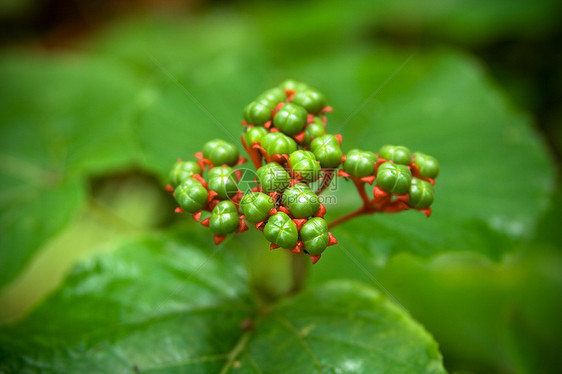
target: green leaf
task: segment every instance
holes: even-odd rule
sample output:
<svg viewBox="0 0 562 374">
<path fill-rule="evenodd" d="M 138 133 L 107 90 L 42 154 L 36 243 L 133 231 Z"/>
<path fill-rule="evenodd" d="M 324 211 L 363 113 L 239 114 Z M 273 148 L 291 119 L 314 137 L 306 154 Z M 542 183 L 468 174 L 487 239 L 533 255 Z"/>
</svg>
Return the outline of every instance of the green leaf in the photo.
<svg viewBox="0 0 562 374">
<path fill-rule="evenodd" d="M 356 109 L 352 106 L 335 109 L 345 114 L 337 114 L 335 131 L 343 133 L 343 150 L 356 147 L 373 151 L 385 144 L 404 144 L 414 151 L 420 151 L 437 157 L 442 168 L 436 184 L 432 216 L 428 219 L 421 213 L 413 211 L 392 215 L 377 215 L 360 218 L 335 228 L 334 232 L 342 246 L 364 248 L 374 257 L 387 257 L 393 253 L 404 251 L 423 256 L 431 256 L 442 251 L 466 251 L 479 252 L 497 260 L 510 249 L 514 240 L 531 237 L 536 227 L 537 220 L 548 205 L 554 182 L 554 168 L 544 146 L 537 133 L 531 128 L 529 118 L 512 110 L 504 98 L 487 79 L 478 65 L 465 56 L 450 52 L 414 56 L 398 75 L 396 80 L 389 81 L 390 91 L 384 88 L 377 100 L 366 105 L 361 113 L 346 122 L 346 117 Z M 359 65 L 379 64 L 387 69 L 389 65 L 399 66 L 404 61 L 393 53 L 381 51 L 374 57 L 358 54 L 353 58 L 339 61 L 338 70 L 352 70 Z M 340 179 L 337 205 L 326 207 L 333 217 L 360 206 L 360 201 L 354 189 Z M 366 97 L 393 72 L 380 70 L 363 75 L 371 83 L 359 89 Z M 345 82 L 339 81 L 343 91 L 348 93 Z"/>
<path fill-rule="evenodd" d="M 7 110 L 0 111 L 0 228 L 2 232 L 0 258 L 0 286 L 4 285 L 18 273 L 36 251 L 65 227 L 81 208 L 84 201 L 85 176 L 91 173 L 107 172 L 132 163 L 135 155 L 127 120 L 132 105 L 129 99 L 133 93 L 134 80 L 129 72 L 99 59 L 82 60 L 68 56 L 64 58 L 51 58 L 23 57 L 15 55 L 3 55 L 0 61 L 0 79 L 3 83 L 0 89 L 0 100 Z"/>
<path fill-rule="evenodd" d="M 560 10 L 560 4 L 555 0 L 541 0 L 531 3 L 524 0 L 518 0 L 507 2 L 490 2 L 485 0 L 445 2 L 430 0 L 421 1 L 409 0 L 392 1 L 383 0 L 376 3 L 377 7 L 373 6 L 378 12 L 379 28 L 391 34 L 406 36 L 424 35 L 439 40 L 445 40 L 477 45 L 489 42 L 507 35 L 511 37 L 535 35 L 543 33 L 556 23 L 554 13 Z"/>
<path fill-rule="evenodd" d="M 554 235 L 556 218 L 560 217 L 562 206 L 558 198 L 560 191 L 558 187 L 556 195 L 557 202 L 539 221 L 539 229 L 532 240 L 515 243 L 514 254 L 506 256 L 498 263 L 474 253 L 444 253 L 429 260 L 422 260 L 409 254 L 396 255 L 384 266 L 368 263 L 368 254 L 358 250 L 353 255 L 360 267 L 348 256 L 353 247 L 337 248 L 322 257 L 322 267 L 313 266 L 311 286 L 323 284 L 336 278 L 351 278 L 363 281 L 379 282 L 419 321 L 428 329 L 439 343 L 441 351 L 446 359 L 447 368 L 452 372 L 463 369 L 471 372 L 558 373 L 562 363 L 562 359 L 557 351 L 562 333 L 562 320 L 557 316 L 562 307 L 562 279 L 560 270 L 562 266 L 562 256 L 559 236 Z M 359 267 L 366 269 L 363 273 Z"/>
<path fill-rule="evenodd" d="M 562 361 L 556 350 L 562 333 L 562 325 L 558 312 L 562 306 L 562 279 L 559 270 L 562 266 L 562 258 L 559 247 L 550 247 L 532 242 L 519 249 L 519 256 L 510 256 L 499 264 L 490 262 L 480 256 L 465 254 L 448 254 L 439 256 L 428 264 L 422 264 L 410 256 L 396 256 L 385 269 L 377 273 L 377 278 L 405 305 L 415 318 L 421 321 L 434 335 L 441 347 L 449 369 L 463 368 L 476 372 L 499 372 L 508 368 L 510 372 L 525 373 L 558 373 Z"/>
<path fill-rule="evenodd" d="M 12 190 L 3 189 L 7 194 L 2 196 L 0 219 L 0 249 L 0 269 L 0 285 L 3 285 L 16 276 L 29 260 L 34 251 L 64 227 L 74 217 L 83 201 L 82 186 L 76 181 L 49 183 L 43 184 L 39 179 L 36 185 L 15 185 Z"/>
<path fill-rule="evenodd" d="M 137 154 L 130 125 L 132 112 L 137 104 L 138 79 L 134 71 L 111 60 L 95 56 L 81 58 L 74 55 L 64 55 L 49 57 L 13 54 L 0 56 L 0 76 L 4 83 L 0 90 L 0 97 L 8 109 L 0 114 L 0 130 L 9 136 L 2 148 L 4 153 L 36 162 L 40 165 L 57 171 L 65 177 L 79 175 L 85 171 L 96 172 L 105 171 L 128 165 Z"/>
<path fill-rule="evenodd" d="M 176 158 L 191 159 L 205 141 L 219 136 L 238 143 L 243 107 L 262 91 L 289 77 L 305 80 L 325 93 L 335 112 L 329 115 L 329 130 L 344 133 L 344 147 L 374 149 L 385 143 L 402 143 L 439 157 L 443 170 L 437 186 L 434 218 L 425 221 L 415 213 L 358 220 L 354 231 L 371 233 L 371 225 L 377 226 L 377 237 L 354 235 L 340 243 L 365 247 L 384 256 L 402 249 L 429 257 L 438 251 L 457 250 L 479 251 L 497 259 L 509 246 L 510 238 L 528 235 L 534 228 L 536 214 L 544 208 L 553 170 L 536 136 L 529 128 L 529 121 L 511 110 L 474 61 L 455 52 L 426 51 L 415 56 L 377 43 L 365 44 L 356 37 L 371 21 L 361 2 L 357 7 L 331 5 L 319 17 L 316 3 L 306 5 L 297 17 L 314 18 L 294 29 L 272 27 L 271 22 L 284 22 L 288 15 L 264 24 L 259 13 L 242 18 L 229 12 L 211 13 L 191 22 L 163 20 L 135 20 L 118 24 L 84 46 L 84 55 L 58 55 L 46 57 L 12 54 L 2 56 L 0 63 L 0 97 L 6 109 L 0 115 L 1 173 L 0 190 L 5 201 L 23 191 L 32 191 L 9 215 L 3 208 L 2 222 L 7 251 L 3 251 L 0 260 L 6 269 L 0 277 L 0 286 L 9 281 L 44 243 L 63 229 L 83 202 L 83 186 L 89 176 L 139 165 L 163 179 Z M 46 232 L 34 233 L 32 243 L 21 235 L 31 233 L 8 229 L 24 216 L 14 212 L 33 212 L 42 196 L 48 202 L 51 188 L 65 190 L 69 199 L 55 198 L 58 209 Z M 317 54 L 309 51 L 310 42 L 302 45 L 309 53 L 296 53 L 294 39 L 304 33 L 317 43 Z M 343 33 L 332 25 L 330 15 L 344 14 L 346 22 L 360 25 Z M 437 9 L 433 20 L 464 13 L 453 6 Z M 321 41 L 336 34 L 347 41 L 327 48 Z M 373 102 L 346 121 L 379 86 Z M 53 187 L 34 187 L 45 176 L 56 181 Z M 393 6 L 388 5 L 379 14 L 395 14 Z M 22 178 L 8 175 L 14 170 L 27 174 Z M 342 198 L 339 204 L 349 206 L 355 202 Z M 344 239 L 348 230 L 338 229 L 338 235 Z M 515 178 L 519 170 L 525 170 L 525 178 Z M 490 159 L 502 160 L 498 168 Z M 540 9 L 550 9 L 546 1 Z M 481 186 L 481 180 L 486 181 L 486 191 Z"/>
<path fill-rule="evenodd" d="M 182 236 L 155 235 L 142 240 L 130 242 L 112 252 L 86 262 L 72 272 L 62 287 L 28 317 L 17 324 L 3 327 L 0 336 L 1 371 L 40 370 L 50 372 L 107 372 L 207 373 L 212 372 L 357 373 L 385 372 L 400 373 L 444 373 L 437 346 L 428 333 L 382 294 L 362 284 L 349 282 L 331 283 L 275 305 L 266 306 L 256 303 L 246 286 L 248 281 L 239 259 L 242 254 L 228 251 L 221 247 L 207 247 L 208 241 L 201 241 L 188 232 Z"/>
<path fill-rule="evenodd" d="M 427 42 L 443 41 L 475 45 L 489 43 L 501 38 L 544 34 L 556 26 L 558 20 L 556 16 L 562 8 L 557 0 L 538 0 L 531 3 L 525 0 L 516 0 L 508 2 L 491 2 L 484 0 L 442 2 L 433 0 L 379 0 L 375 1 L 357 0 L 342 2 L 335 0 L 301 2 L 290 13 L 280 4 L 251 4 L 262 33 L 272 45 L 281 47 L 273 51 L 278 59 L 292 59 L 300 53 L 323 53 L 327 50 L 339 48 L 346 41 L 365 38 L 365 33 L 375 34 L 379 38 L 386 38 L 400 42 L 408 42 L 419 44 L 421 39 Z M 273 12 L 277 17 L 271 18 L 262 16 Z M 334 19 L 338 20 L 338 27 L 334 27 Z"/>
<path fill-rule="evenodd" d="M 429 220 L 417 212 L 361 218 L 334 230 L 342 245 L 364 248 L 381 263 L 393 253 L 404 251 L 427 257 L 446 251 L 472 251 L 497 259 L 510 249 L 514 240 L 532 236 L 537 218 L 547 207 L 553 184 L 553 167 L 543 144 L 531 127 L 529 118 L 513 109 L 473 59 L 454 51 L 427 51 L 415 54 L 378 44 L 370 51 L 351 46 L 295 59 L 288 53 L 283 60 L 275 59 L 282 37 L 290 45 L 291 35 L 268 28 L 263 39 L 257 41 L 250 22 L 236 25 L 238 30 L 230 35 L 217 24 L 217 20 L 230 17 L 220 14 L 189 25 L 174 24 L 163 26 L 175 35 L 190 35 L 196 28 L 213 34 L 219 46 L 229 42 L 242 44 L 232 56 L 216 55 L 215 46 L 204 46 L 186 37 L 199 54 L 178 52 L 182 58 L 173 60 L 169 49 L 161 50 L 157 35 L 151 35 L 145 45 L 130 43 L 131 37 L 140 31 L 132 25 L 112 41 L 127 44 L 132 57 L 139 64 L 153 65 L 161 94 L 140 117 L 138 128 L 146 159 L 150 166 L 164 173 L 176 156 L 189 157 L 209 138 L 208 131 L 224 133 L 226 139 L 240 133 L 233 125 L 241 119 L 240 108 L 268 86 L 256 79 L 256 74 L 240 66 L 235 75 L 228 69 L 242 61 L 259 70 L 266 68 L 270 77 L 293 77 L 309 82 L 325 93 L 334 110 L 328 117 L 328 131 L 344 134 L 343 151 L 357 147 L 374 151 L 384 144 L 402 144 L 437 157 L 441 164 L 441 174 L 437 181 L 433 216 Z M 327 206 L 332 218 L 360 203 L 352 189 L 345 189 L 340 182 L 337 206 Z M 218 124 L 192 101 L 179 84 L 191 92 L 217 120 Z M 248 46 L 265 45 L 262 55 L 270 56 L 269 60 L 253 55 Z M 200 143 L 187 142 L 179 136 L 187 128 Z M 123 48 L 101 43 L 97 48 L 107 48 L 124 56 Z M 197 79 L 193 72 L 205 71 L 212 64 L 213 73 Z M 306 24 L 312 34 L 321 32 L 320 24 Z M 156 52 L 156 63 L 147 58 L 143 49 Z M 214 88 L 219 81 L 221 95 L 210 95 Z M 242 88 L 246 94 L 233 93 L 231 87 Z M 198 69 L 185 70 L 186 61 Z M 168 38 L 165 43 L 172 45 L 178 39 Z"/>
<path fill-rule="evenodd" d="M 14 319 L 39 302 L 47 292 L 54 290 L 62 281 L 77 260 L 97 252 L 113 248 L 118 241 L 141 235 L 170 219 L 174 208 L 173 199 L 168 192 L 163 191 L 161 185 L 153 178 L 134 174 L 119 174 L 96 180 L 91 184 L 91 195 L 88 200 L 65 228 L 43 244 L 37 254 L 24 267 L 13 282 L 0 290 L 0 324 Z M 53 224 L 58 217 L 67 213 L 64 209 L 59 209 L 60 202 L 70 200 L 73 196 L 67 191 L 62 190 L 60 194 L 52 196 L 46 193 L 37 197 L 38 201 L 34 205 L 33 217 L 44 225 Z M 16 219 L 13 230 L 20 230 L 22 238 L 36 239 L 36 236 L 30 236 L 24 225 Z M 14 261 L 19 252 L 14 250 L 4 254 L 6 260 Z"/>
<path fill-rule="evenodd" d="M 444 373 L 439 352 L 436 345 L 426 331 L 416 323 L 402 310 L 388 300 L 383 294 L 360 283 L 346 281 L 325 283 L 326 284 L 281 303 L 263 318 L 249 344 L 247 355 L 242 356 L 242 364 L 253 361 L 264 372 L 297 373 L 371 373 L 378 372 L 401 373 Z"/>
</svg>

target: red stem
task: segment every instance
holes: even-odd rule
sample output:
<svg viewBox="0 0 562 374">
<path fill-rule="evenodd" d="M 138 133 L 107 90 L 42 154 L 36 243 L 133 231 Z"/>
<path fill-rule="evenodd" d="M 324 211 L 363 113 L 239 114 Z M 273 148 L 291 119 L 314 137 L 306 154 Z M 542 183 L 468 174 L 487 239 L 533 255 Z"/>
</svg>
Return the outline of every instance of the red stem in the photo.
<svg viewBox="0 0 562 374">
<path fill-rule="evenodd" d="M 325 171 L 325 173 L 323 181 L 320 187 L 315 193 L 318 195 L 320 195 L 330 184 L 334 176 L 335 175 L 334 170 L 327 170 L 329 171 Z"/>
<path fill-rule="evenodd" d="M 409 209 L 405 202 L 398 200 L 392 201 L 392 195 L 389 194 L 381 196 L 375 196 L 370 200 L 365 190 L 365 182 L 358 178 L 351 178 L 355 186 L 363 202 L 362 206 L 356 210 L 347 214 L 337 218 L 327 225 L 330 229 L 355 217 L 366 214 L 373 214 L 378 212 L 385 213 L 397 213 Z"/>
<path fill-rule="evenodd" d="M 361 207 L 354 211 L 337 218 L 327 225 L 330 229 L 338 225 L 363 214 L 373 214 L 377 212 L 393 213 L 408 209 L 407 205 L 399 201 L 391 202 L 390 196 L 374 197 L 371 201 L 365 190 L 365 182 L 357 178 L 351 178 L 360 196 L 363 203 Z M 243 146 L 252 161 L 257 171 L 262 165 L 262 155 L 260 151 L 252 146 L 248 146 L 242 134 L 241 141 Z M 324 178 L 320 187 L 316 192 L 317 195 L 321 194 L 330 184 L 336 174 L 334 170 L 324 171 Z"/>
<path fill-rule="evenodd" d="M 256 170 L 260 168 L 262 165 L 262 159 L 260 154 L 259 151 L 252 147 L 252 145 L 248 146 L 245 140 L 244 134 L 243 136 L 242 134 L 241 139 L 242 145 L 249 156 Z"/>
<path fill-rule="evenodd" d="M 355 179 L 353 179 L 354 184 L 363 202 L 364 207 L 366 207 L 370 204 L 368 195 L 366 193 L 364 186 L 365 186 L 365 182 Z"/>
<path fill-rule="evenodd" d="M 369 213 L 367 211 L 367 209 L 365 205 L 354 211 L 340 217 L 332 221 L 328 224 L 328 228 L 331 229 L 336 226 L 349 220 L 358 216 Z"/>
</svg>

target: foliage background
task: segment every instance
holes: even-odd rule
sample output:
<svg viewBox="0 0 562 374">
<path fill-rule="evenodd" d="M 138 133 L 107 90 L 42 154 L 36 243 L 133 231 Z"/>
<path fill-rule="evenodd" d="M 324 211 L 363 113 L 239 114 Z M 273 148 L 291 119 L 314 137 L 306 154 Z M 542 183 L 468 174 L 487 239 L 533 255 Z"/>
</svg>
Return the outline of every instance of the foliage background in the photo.
<svg viewBox="0 0 562 374">
<path fill-rule="evenodd" d="M 184 259 L 184 267 L 173 270 L 184 275 L 194 269 L 192 259 L 206 252 L 214 257 L 199 273 L 209 282 L 218 277 L 234 288 L 242 309 L 252 308 L 253 292 L 261 301 L 275 299 L 291 288 L 288 256 L 263 250 L 266 242 L 255 232 L 231 240 L 217 253 L 205 230 L 171 213 L 174 204 L 162 190 L 168 168 L 177 157 L 188 158 L 208 139 L 240 134 L 241 109 L 258 93 L 289 77 L 304 80 L 324 92 L 336 111 L 328 117 L 331 130 L 344 135 L 344 151 L 354 146 L 374 150 L 386 143 L 399 143 L 437 156 L 442 165 L 432 219 L 408 212 L 399 216 L 363 218 L 335 229 L 340 244 L 311 269 L 308 293 L 324 286 L 341 297 L 345 310 L 364 307 L 345 296 L 346 287 L 371 295 L 365 284 L 389 293 L 437 340 L 447 371 L 479 373 L 547 373 L 560 371 L 562 263 L 559 229 L 561 217 L 559 166 L 562 146 L 560 96 L 562 84 L 561 31 L 557 17 L 562 7 L 555 1 L 351 1 L 317 1 L 274 3 L 232 2 L 131 2 L 40 1 L 1 2 L 3 48 L 0 60 L 0 230 L 0 316 L 5 334 L 0 351 L 15 357 L 26 349 L 27 339 L 34 350 L 69 339 L 74 350 L 82 343 L 79 325 L 101 323 L 89 311 L 116 297 L 115 313 L 131 316 L 154 309 L 154 304 L 186 276 L 168 278 L 171 265 L 150 268 L 158 253 L 153 249 L 170 242 L 189 248 L 171 255 Z M 64 294 L 85 292 L 80 278 L 92 279 L 91 295 L 101 299 L 68 304 Z M 358 202 L 343 185 L 336 193 L 340 207 L 328 207 L 333 216 Z M 203 301 L 217 290 L 198 290 L 190 278 L 170 309 L 182 303 L 181 295 L 201 293 Z M 138 310 L 122 305 L 124 297 L 137 301 Z M 303 298 L 284 301 L 294 308 L 303 307 Z M 212 328 L 227 333 L 234 328 L 228 322 Z M 287 338 L 272 326 L 272 342 Z M 92 277 L 100 268 L 109 275 L 105 289 L 103 277 Z M 6 359 L 3 371 L 21 367 Z M 204 330 L 185 333 L 201 337 L 214 332 Z M 141 290 L 155 289 L 144 304 Z M 250 292 L 238 284 L 240 277 L 251 284 Z M 53 371 L 67 371 L 66 364 L 54 364 Z M 277 313 L 284 316 L 292 309 L 282 305 Z M 54 330 L 41 336 L 41 323 Z M 237 271 L 228 275 L 227 259 Z M 212 372 L 212 366 L 197 369 Z"/>
</svg>

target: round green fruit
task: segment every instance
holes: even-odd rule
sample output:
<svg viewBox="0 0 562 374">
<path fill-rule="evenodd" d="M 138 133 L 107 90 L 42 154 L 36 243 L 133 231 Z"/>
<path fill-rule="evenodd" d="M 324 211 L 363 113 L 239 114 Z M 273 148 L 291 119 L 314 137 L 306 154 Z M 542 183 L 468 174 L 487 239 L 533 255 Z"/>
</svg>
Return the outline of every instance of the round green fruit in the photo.
<svg viewBox="0 0 562 374">
<path fill-rule="evenodd" d="M 281 89 L 286 90 L 291 90 L 297 92 L 309 90 L 310 88 L 307 84 L 293 80 L 285 80 L 280 86 Z"/>
<path fill-rule="evenodd" d="M 237 209 L 234 203 L 230 201 L 221 201 L 214 207 L 211 213 L 209 224 L 211 231 L 216 235 L 225 235 L 234 232 L 239 226 L 239 217 Z"/>
<path fill-rule="evenodd" d="M 306 218 L 310 217 L 316 213 L 320 206 L 320 202 L 319 197 L 305 184 L 299 183 L 290 187 L 283 193 L 282 200 L 283 205 L 288 208 L 292 215 L 296 218 Z"/>
<path fill-rule="evenodd" d="M 186 212 L 192 214 L 202 209 L 206 205 L 209 194 L 207 190 L 195 179 L 189 178 L 180 184 L 174 191 L 174 197 L 182 209 Z"/>
<path fill-rule="evenodd" d="M 409 149 L 405 146 L 385 145 L 379 151 L 379 157 L 387 160 L 391 160 L 396 163 L 406 165 L 411 165 L 411 153 Z"/>
<path fill-rule="evenodd" d="M 305 251 L 313 255 L 319 255 L 326 249 L 329 243 L 329 231 L 327 223 L 323 218 L 315 217 L 308 220 L 301 228 L 299 234 L 304 246 Z"/>
<path fill-rule="evenodd" d="M 263 136 L 264 136 L 269 133 L 268 132 L 264 127 L 259 126 L 255 126 L 247 129 L 247 130 L 244 134 L 244 136 L 247 146 L 251 146 L 252 144 L 256 142 L 260 142 Z"/>
<path fill-rule="evenodd" d="M 273 199 L 268 195 L 258 192 L 250 192 L 243 196 L 240 202 L 240 208 L 243 213 L 250 222 L 255 223 L 261 222 L 266 220 L 269 216 L 270 212 L 275 206 Z"/>
<path fill-rule="evenodd" d="M 343 167 L 344 171 L 345 171 L 351 175 L 359 178 L 371 175 L 374 173 L 374 169 L 377 159 L 376 155 L 372 152 L 367 151 L 363 151 L 356 149 L 352 149 L 347 153 L 345 163 L 344 161 Z"/>
<path fill-rule="evenodd" d="M 436 158 L 422 153 L 416 152 L 414 155 L 414 162 L 418 167 L 420 172 L 420 176 L 426 178 L 436 178 L 439 173 L 439 164 Z"/>
<path fill-rule="evenodd" d="M 321 164 L 322 168 L 335 168 L 340 165 L 343 154 L 341 150 L 340 145 L 336 137 L 332 135 L 325 135 L 314 139 L 311 143 L 310 147 L 316 158 Z"/>
<path fill-rule="evenodd" d="M 296 225 L 286 213 L 279 212 L 270 217 L 264 228 L 263 232 L 266 239 L 271 242 L 278 245 L 283 248 L 289 249 L 294 247 L 297 243 L 298 239 L 298 231 Z"/>
<path fill-rule="evenodd" d="M 292 98 L 291 102 L 297 104 L 306 109 L 307 113 L 315 114 L 319 113 L 326 105 L 326 100 L 324 96 L 319 92 L 311 90 L 298 92 Z"/>
<path fill-rule="evenodd" d="M 376 183 L 379 188 L 387 192 L 397 194 L 404 194 L 408 192 L 410 187 L 412 177 L 410 169 L 407 166 L 390 162 L 385 162 L 379 166 L 376 177 Z"/>
<path fill-rule="evenodd" d="M 196 162 L 190 161 L 180 161 L 175 164 L 173 168 L 169 174 L 170 185 L 175 188 L 180 185 L 183 181 L 187 179 L 191 179 L 191 176 L 195 174 L 201 174 L 202 172 L 201 168 Z"/>
<path fill-rule="evenodd" d="M 258 100 L 263 99 L 265 99 L 276 104 L 281 102 L 285 102 L 287 98 L 283 89 L 279 88 L 273 88 L 268 90 L 261 94 L 258 98 Z"/>
<path fill-rule="evenodd" d="M 313 181 L 317 180 L 320 176 L 321 168 L 316 159 L 313 153 L 309 151 L 298 150 L 290 154 L 289 159 L 291 166 L 292 171 L 300 174 L 303 180 L 308 181 Z"/>
<path fill-rule="evenodd" d="M 413 177 L 411 183 L 409 190 L 409 199 L 407 203 L 409 206 L 420 209 L 427 208 L 433 203 L 434 197 L 434 193 L 432 185 L 428 182 L 424 180 Z"/>
<path fill-rule="evenodd" d="M 325 135 L 325 129 L 324 125 L 322 121 L 319 117 L 315 117 L 314 121 L 306 126 L 305 131 L 305 137 L 303 143 L 305 146 L 310 144 L 314 138 L 320 137 L 324 135 Z"/>
<path fill-rule="evenodd" d="M 259 168 L 256 173 L 260 184 L 262 189 L 265 193 L 278 192 L 282 191 L 289 186 L 291 180 L 290 176 L 287 172 L 282 166 L 275 162 L 271 162 Z"/>
<path fill-rule="evenodd" d="M 297 148 L 296 142 L 291 138 L 284 134 L 279 132 L 272 132 L 274 133 L 269 133 L 263 136 L 260 143 L 268 155 L 281 154 L 290 154 L 296 150 Z"/>
<path fill-rule="evenodd" d="M 306 109 L 299 105 L 291 103 L 287 103 L 275 114 L 273 121 L 274 126 L 280 130 L 284 133 L 288 135 L 295 135 L 303 130 L 307 122 L 308 113 L 307 113 Z"/>
<path fill-rule="evenodd" d="M 212 164 L 217 166 L 226 164 L 227 165 L 232 166 L 236 164 L 238 160 L 239 156 L 238 150 L 234 144 L 225 141 L 221 139 L 215 139 L 206 143 L 203 148 L 203 155 L 206 159 L 210 160 Z"/>
<path fill-rule="evenodd" d="M 227 199 L 233 196 L 237 193 L 238 189 L 237 184 L 236 177 L 233 169 L 229 167 L 215 167 L 209 171 L 207 179 L 208 179 L 208 183 L 209 189 L 215 191 L 220 199 Z"/>
<path fill-rule="evenodd" d="M 260 101 L 255 101 L 247 105 L 244 110 L 244 120 L 249 124 L 260 126 L 264 125 L 267 122 L 272 120 L 272 114 L 271 112 L 275 105 L 273 102 L 266 100 L 262 100 Z"/>
</svg>

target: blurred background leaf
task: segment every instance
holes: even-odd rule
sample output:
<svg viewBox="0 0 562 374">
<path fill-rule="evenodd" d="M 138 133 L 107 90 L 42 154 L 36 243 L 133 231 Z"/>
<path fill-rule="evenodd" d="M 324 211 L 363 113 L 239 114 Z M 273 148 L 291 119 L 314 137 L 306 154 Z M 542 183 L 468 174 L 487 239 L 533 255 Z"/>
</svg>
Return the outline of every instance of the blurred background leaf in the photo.
<svg viewBox="0 0 562 374">
<path fill-rule="evenodd" d="M 250 296 L 240 251 L 227 252 L 224 246 L 217 247 L 212 254 L 200 248 L 209 245 L 204 241 L 197 242 L 197 234 L 183 232 L 181 236 L 159 235 L 123 244 L 113 252 L 91 260 L 74 270 L 61 288 L 19 325 L 4 328 L 0 340 L 1 370 L 18 372 L 37 369 L 59 372 L 91 372 L 93 366 L 97 371 L 110 373 L 134 371 L 207 373 L 212 372 L 274 372 L 295 373 L 364 371 L 373 369 L 392 372 L 445 373 L 436 344 L 428 333 L 382 294 L 362 284 L 349 282 L 331 283 L 274 307 L 259 304 Z"/>
<path fill-rule="evenodd" d="M 335 278 L 357 278 L 373 282 L 345 254 L 350 253 L 373 274 L 438 338 L 448 369 L 499 373 L 556 372 L 560 365 L 548 347 L 559 345 L 559 323 L 555 323 L 560 304 L 560 244 L 556 234 L 562 205 L 559 199 L 551 201 L 562 142 L 560 109 L 556 104 L 562 85 L 559 21 L 562 4 L 548 0 L 534 2 L 438 1 L 317 1 L 277 3 L 132 2 L 92 4 L 84 1 L 30 1 L 0 7 L 2 43 L 7 47 L 0 58 L 0 229 L 0 299 L 3 321 L 18 316 L 56 286 L 73 263 L 103 249 L 111 252 L 118 242 L 174 224 L 195 226 L 172 216 L 173 201 L 160 190 L 175 158 L 189 158 L 207 140 L 219 136 L 233 142 L 239 138 L 242 107 L 263 90 L 287 78 L 302 79 L 324 92 L 336 110 L 328 116 L 330 128 L 344 135 L 344 152 L 355 146 L 375 150 L 385 143 L 398 143 L 437 156 L 442 164 L 433 216 L 428 220 L 417 212 L 381 217 L 364 217 L 334 230 L 341 246 L 329 250 L 312 274 L 313 286 Z M 252 250 L 249 269 L 253 287 L 266 294 L 283 292 L 286 258 Z M 359 204 L 351 188 L 338 185 L 338 204 L 350 209 Z M 229 246 L 265 247 L 261 236 L 248 233 Z M 263 268 L 274 267 L 280 262 L 275 276 Z M 344 211 L 328 205 L 333 216 Z M 537 306 L 532 313 L 526 304 Z"/>
<path fill-rule="evenodd" d="M 562 333 L 562 324 L 558 316 L 562 308 L 562 258 L 560 250 L 562 241 L 554 226 L 560 223 L 560 189 L 556 198 L 548 211 L 539 222 L 537 232 L 531 239 L 519 241 L 508 255 L 499 264 L 476 254 L 467 252 L 442 254 L 429 261 L 423 261 L 410 254 L 401 254 L 390 259 L 385 265 L 370 262 L 350 245 L 340 242 L 340 250 L 332 252 L 330 257 L 323 258 L 324 266 L 312 268 L 311 288 L 338 278 L 345 280 L 351 278 L 377 285 L 390 295 L 433 333 L 444 356 L 446 367 L 478 373 L 557 373 L 562 367 L 558 347 Z M 363 264 L 359 268 L 355 262 Z"/>
</svg>

